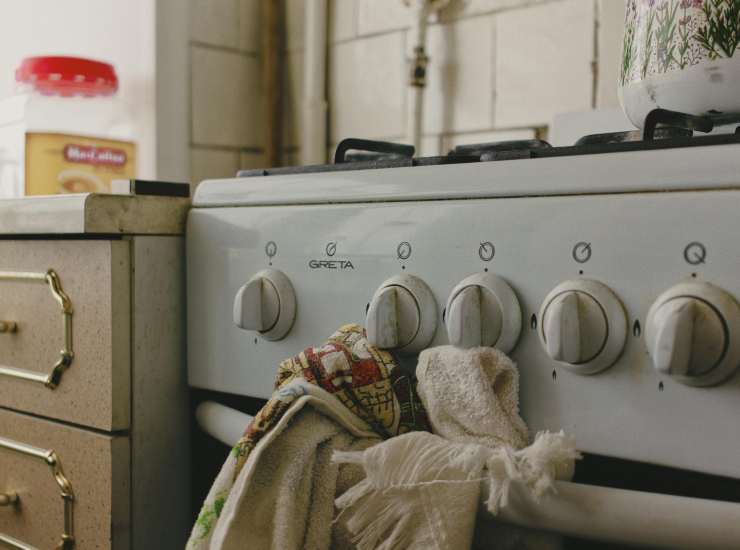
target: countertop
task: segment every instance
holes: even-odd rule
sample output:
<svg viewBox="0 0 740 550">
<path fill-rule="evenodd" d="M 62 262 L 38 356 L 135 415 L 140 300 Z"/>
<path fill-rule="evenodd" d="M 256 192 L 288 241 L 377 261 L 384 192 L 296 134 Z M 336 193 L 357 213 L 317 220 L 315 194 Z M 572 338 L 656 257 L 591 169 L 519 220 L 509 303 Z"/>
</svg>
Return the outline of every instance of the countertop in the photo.
<svg viewBox="0 0 740 550">
<path fill-rule="evenodd" d="M 26 197 L 0 200 L 0 235 L 68 235 L 113 235 L 117 234 L 138 235 L 175 235 L 184 233 L 185 223 L 190 205 L 190 198 L 137 195 L 95 194 L 91 193 Z"/>
</svg>

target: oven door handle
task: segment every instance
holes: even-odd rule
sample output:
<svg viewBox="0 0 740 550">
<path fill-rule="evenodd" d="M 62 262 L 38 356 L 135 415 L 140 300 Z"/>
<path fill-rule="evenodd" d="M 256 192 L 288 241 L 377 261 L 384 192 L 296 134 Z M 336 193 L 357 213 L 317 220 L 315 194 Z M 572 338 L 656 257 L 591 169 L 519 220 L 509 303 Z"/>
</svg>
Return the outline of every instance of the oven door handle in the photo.
<svg viewBox="0 0 740 550">
<path fill-rule="evenodd" d="M 502 508 L 495 520 L 538 530 L 550 531 L 585 539 L 672 549 L 736 549 L 740 547 L 740 504 L 718 501 L 610 488 L 566 482 L 556 482 L 556 493 L 544 496 L 538 503 L 526 488 L 516 482 L 512 484 L 507 506 Z M 233 446 L 244 432 L 252 417 L 229 407 L 210 401 L 205 401 L 196 408 L 196 419 L 202 430 L 229 446 Z M 488 499 L 488 484 L 483 481 L 481 495 L 483 503 Z"/>
<path fill-rule="evenodd" d="M 195 412 L 196 420 L 198 424 L 204 432 L 228 446 L 233 447 L 239 440 L 252 420 L 253 417 L 227 406 L 211 401 L 205 401 L 198 405 Z"/>
<path fill-rule="evenodd" d="M 565 482 L 556 482 L 556 493 L 544 497 L 537 503 L 527 489 L 518 483 L 512 484 L 507 506 L 501 509 L 497 518 L 507 523 L 586 539 L 659 548 L 682 549 L 740 549 L 740 504 L 728 502 L 619 489 Z M 482 484 L 482 503 L 488 498 L 488 485 Z"/>
</svg>

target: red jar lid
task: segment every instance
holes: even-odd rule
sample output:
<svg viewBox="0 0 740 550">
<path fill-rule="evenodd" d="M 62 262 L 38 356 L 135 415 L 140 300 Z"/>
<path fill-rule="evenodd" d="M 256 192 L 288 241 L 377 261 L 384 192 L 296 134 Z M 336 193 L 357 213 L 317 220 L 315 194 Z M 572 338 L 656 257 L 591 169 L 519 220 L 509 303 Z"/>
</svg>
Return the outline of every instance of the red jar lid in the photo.
<svg viewBox="0 0 740 550">
<path fill-rule="evenodd" d="M 39 92 L 46 95 L 77 96 L 81 95 L 86 97 L 111 95 L 118 90 L 118 80 L 114 67 L 110 64 L 83 58 L 56 56 L 26 57 L 16 71 L 16 81 L 31 85 Z"/>
</svg>

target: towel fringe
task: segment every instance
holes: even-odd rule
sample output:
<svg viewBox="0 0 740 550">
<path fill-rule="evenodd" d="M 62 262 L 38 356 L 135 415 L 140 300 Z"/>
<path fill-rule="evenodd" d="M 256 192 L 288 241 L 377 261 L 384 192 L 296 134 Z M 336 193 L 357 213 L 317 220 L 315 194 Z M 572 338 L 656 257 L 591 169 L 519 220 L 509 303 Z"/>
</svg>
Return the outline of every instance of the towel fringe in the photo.
<svg viewBox="0 0 740 550">
<path fill-rule="evenodd" d="M 489 497 L 486 503 L 488 509 L 494 516 L 507 505 L 512 482 L 519 482 L 526 486 L 536 500 L 554 489 L 554 480 L 568 478 L 572 475 L 573 461 L 581 457 L 575 446 L 575 439 L 562 431 L 558 433 L 539 432 L 530 446 L 518 451 L 505 445 L 494 449 L 475 444 L 455 444 L 428 433 L 409 434 L 359 452 L 334 451 L 332 458 L 333 463 L 362 465 L 366 474 L 365 479 L 348 490 L 334 501 L 341 511 L 336 521 L 344 520 L 345 513 L 350 516 L 346 521 L 347 528 L 355 535 L 353 539 L 359 550 L 383 549 L 390 550 L 405 548 L 411 541 L 411 530 L 406 528 L 414 511 L 419 509 L 419 489 L 435 482 L 463 483 L 487 481 L 489 485 Z"/>
<path fill-rule="evenodd" d="M 555 491 L 554 481 L 558 479 L 562 480 L 571 478 L 573 474 L 574 460 L 581 459 L 581 454 L 577 451 L 574 437 L 567 435 L 561 430 L 558 434 L 545 431 L 537 433 L 534 442 L 529 446 L 519 451 L 514 451 L 507 446 L 495 450 L 486 463 L 489 476 L 489 497 L 486 503 L 487 508 L 493 515 L 497 515 L 500 509 L 508 504 L 511 482 L 521 482 L 528 488 L 535 499 L 539 500 L 547 493 Z"/>
<path fill-rule="evenodd" d="M 332 458 L 334 463 L 362 465 L 366 474 L 365 479 L 348 490 L 335 501 L 336 506 L 342 511 L 336 521 L 342 521 L 345 511 L 351 516 L 346 523 L 347 527 L 355 536 L 353 540 L 359 550 L 381 549 L 386 550 L 404 549 L 412 543 L 412 529 L 407 528 L 414 510 L 418 510 L 418 489 L 425 485 L 443 480 L 463 483 L 473 481 L 478 483 L 486 460 L 487 450 L 479 445 L 467 444 L 453 444 L 437 436 L 422 432 L 397 437 L 391 445 L 380 445 L 358 452 L 334 452 Z"/>
</svg>

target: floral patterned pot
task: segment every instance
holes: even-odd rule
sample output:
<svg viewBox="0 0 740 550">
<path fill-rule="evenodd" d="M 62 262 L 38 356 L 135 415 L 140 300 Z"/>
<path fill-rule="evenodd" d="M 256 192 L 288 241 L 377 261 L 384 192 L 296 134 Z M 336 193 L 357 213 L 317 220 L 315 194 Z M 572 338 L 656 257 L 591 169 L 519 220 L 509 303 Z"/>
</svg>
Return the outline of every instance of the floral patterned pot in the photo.
<svg viewBox="0 0 740 550">
<path fill-rule="evenodd" d="M 620 75 L 620 100 L 627 117 L 640 129 L 648 112 L 658 107 L 696 115 L 715 113 L 740 113 L 740 0 L 626 0 L 626 17 Z"/>
</svg>

